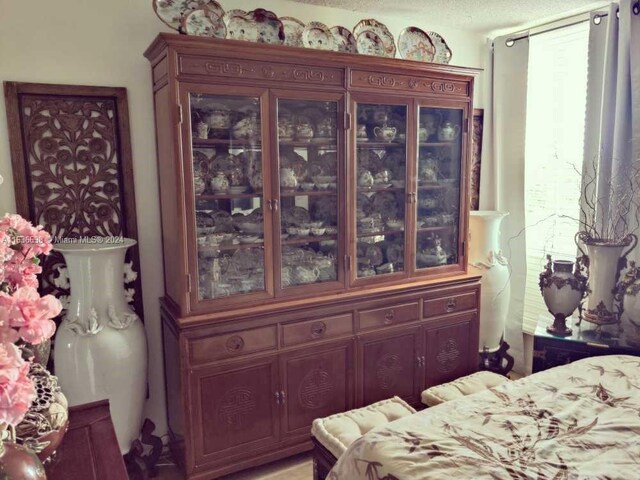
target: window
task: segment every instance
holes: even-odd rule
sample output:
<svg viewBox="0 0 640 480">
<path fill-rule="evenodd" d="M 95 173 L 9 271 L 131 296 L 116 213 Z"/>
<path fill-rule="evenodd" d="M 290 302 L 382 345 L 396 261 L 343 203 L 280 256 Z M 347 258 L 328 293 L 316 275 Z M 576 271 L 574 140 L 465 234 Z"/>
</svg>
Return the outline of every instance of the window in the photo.
<svg viewBox="0 0 640 480">
<path fill-rule="evenodd" d="M 524 307 L 523 329 L 527 333 L 534 333 L 539 315 L 545 315 L 551 319 L 543 300 L 538 286 L 539 274 L 546 263 L 546 255 L 551 254 L 554 259 L 575 260 L 577 250 L 574 241 L 574 234 L 579 231 L 580 193 L 585 117 L 589 22 L 583 23 L 530 37 L 525 150 L 525 221 L 527 274 Z"/>
</svg>

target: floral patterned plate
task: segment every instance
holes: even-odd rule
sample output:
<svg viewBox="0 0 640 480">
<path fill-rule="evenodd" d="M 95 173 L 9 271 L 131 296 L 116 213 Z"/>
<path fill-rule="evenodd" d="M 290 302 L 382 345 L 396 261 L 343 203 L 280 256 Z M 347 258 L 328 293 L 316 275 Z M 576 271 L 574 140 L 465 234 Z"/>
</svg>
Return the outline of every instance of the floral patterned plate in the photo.
<svg viewBox="0 0 640 480">
<path fill-rule="evenodd" d="M 216 16 L 221 17 L 224 15 L 224 11 L 220 5 L 214 0 L 152 0 L 152 5 L 155 12 L 160 19 L 168 26 L 176 30 L 180 30 L 182 18 L 194 10 L 201 9 L 206 9 Z"/>
<path fill-rule="evenodd" d="M 336 49 L 334 37 L 326 25 L 316 21 L 307 23 L 302 35 L 304 47 L 322 50 L 334 50 Z"/>
<path fill-rule="evenodd" d="M 282 220 L 283 224 L 299 226 L 306 223 L 310 222 L 310 215 L 308 210 L 303 207 L 297 206 L 292 206 L 294 207 L 283 208 L 282 215 Z"/>
<path fill-rule="evenodd" d="M 353 32 L 357 42 L 358 48 L 358 53 L 383 56 L 392 58 L 395 57 L 396 48 L 393 36 L 385 25 L 374 19 L 366 19 L 361 21 L 354 27 Z"/>
<path fill-rule="evenodd" d="M 184 16 L 183 16 L 181 24 L 184 32 L 191 35 L 220 38 L 223 39 L 226 37 L 226 27 L 221 17 L 217 15 L 207 8 L 203 8 L 192 11 Z"/>
<path fill-rule="evenodd" d="M 351 31 L 344 27 L 340 26 L 335 26 L 330 28 L 330 31 L 334 38 L 335 42 L 335 51 L 346 53 L 357 53 L 357 46 L 355 38 Z"/>
<path fill-rule="evenodd" d="M 227 29 L 227 38 L 231 39 L 248 41 L 271 44 L 283 44 L 285 37 L 283 24 L 274 13 L 263 9 L 257 9 L 250 12 L 246 12 L 238 9 L 228 11 L 224 14 L 223 19 Z"/>
<path fill-rule="evenodd" d="M 427 62 L 433 62 L 436 53 L 436 49 L 429 35 L 417 27 L 406 27 L 400 34 L 398 40 L 398 49 L 403 59 Z"/>
<path fill-rule="evenodd" d="M 452 52 L 443 37 L 436 32 L 429 31 L 427 33 L 431 39 L 436 49 L 435 56 L 434 60 L 436 63 L 447 64 L 451 61 L 452 56 Z"/>
<path fill-rule="evenodd" d="M 284 39 L 284 45 L 295 47 L 304 47 L 302 38 L 303 32 L 305 28 L 305 24 L 299 20 L 293 17 L 280 17 L 280 21 L 281 21 L 283 25 L 285 38 Z"/>
<path fill-rule="evenodd" d="M 337 198 L 334 194 L 329 196 L 324 196 L 316 198 L 312 204 L 311 209 L 314 221 L 324 221 L 325 226 L 336 225 L 338 207 L 337 202 Z"/>
<path fill-rule="evenodd" d="M 390 218 L 395 218 L 399 217 L 400 211 L 399 203 L 395 194 L 391 192 L 377 192 L 372 198 L 372 204 L 374 211 L 382 215 L 383 220 Z"/>
</svg>

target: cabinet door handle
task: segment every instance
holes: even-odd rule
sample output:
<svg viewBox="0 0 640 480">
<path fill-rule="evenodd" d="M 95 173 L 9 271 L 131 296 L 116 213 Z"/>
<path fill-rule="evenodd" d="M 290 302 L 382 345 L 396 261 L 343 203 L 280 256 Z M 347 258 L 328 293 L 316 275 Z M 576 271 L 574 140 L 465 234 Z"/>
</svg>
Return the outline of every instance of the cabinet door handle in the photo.
<svg viewBox="0 0 640 480">
<path fill-rule="evenodd" d="M 276 400 L 276 404 L 280 405 L 280 393 L 278 390 L 274 395 Z"/>
<path fill-rule="evenodd" d="M 453 312 L 456 308 L 457 304 L 457 299 L 455 298 L 451 298 L 447 301 L 446 308 L 446 312 L 451 313 L 449 312 Z"/>
<path fill-rule="evenodd" d="M 421 356 L 421 360 L 423 368 L 426 364 L 425 359 L 425 356 Z"/>
<path fill-rule="evenodd" d="M 279 205 L 279 200 L 275 199 L 277 200 L 273 200 L 273 209 L 276 213 L 278 211 Z"/>
<path fill-rule="evenodd" d="M 271 200 L 267 200 L 267 207 L 271 212 L 273 209 L 273 201 Z"/>
<path fill-rule="evenodd" d="M 384 319 L 384 323 L 387 325 L 388 325 L 392 324 L 395 316 L 395 313 L 393 309 L 391 309 L 385 313 Z"/>
<path fill-rule="evenodd" d="M 311 329 L 311 333 L 312 337 L 316 337 L 314 338 L 321 337 L 326 331 L 326 326 L 325 322 L 321 321 L 313 324 L 312 323 Z"/>
<path fill-rule="evenodd" d="M 285 391 L 281 391 L 280 394 L 281 403 L 284 404 L 286 403 L 286 393 Z"/>
</svg>

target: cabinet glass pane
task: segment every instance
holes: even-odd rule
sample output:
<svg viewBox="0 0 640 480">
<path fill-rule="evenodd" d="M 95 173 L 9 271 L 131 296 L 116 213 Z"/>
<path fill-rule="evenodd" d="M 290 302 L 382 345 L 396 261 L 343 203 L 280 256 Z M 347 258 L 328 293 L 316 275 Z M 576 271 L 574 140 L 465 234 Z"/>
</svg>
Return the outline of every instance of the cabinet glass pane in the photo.
<svg viewBox="0 0 640 480">
<path fill-rule="evenodd" d="M 198 261 L 198 290 L 200 299 L 209 299 L 260 291 L 265 289 L 264 230 L 262 182 L 262 153 L 260 107 L 259 98 L 190 94 L 192 136 L 193 179 Z"/>
<path fill-rule="evenodd" d="M 278 103 L 278 129 L 280 208 L 280 229 L 282 250 L 281 281 L 283 288 L 337 280 L 338 236 L 338 183 L 337 118 L 338 106 L 336 102 L 280 99 Z"/>
<path fill-rule="evenodd" d="M 419 111 L 419 150 L 417 172 L 417 217 L 416 268 L 420 269 L 458 263 L 458 229 L 460 210 L 460 184 L 462 145 L 461 135 L 463 112 L 458 109 L 430 108 L 421 107 Z"/>
<path fill-rule="evenodd" d="M 356 143 L 357 147 L 356 170 L 357 193 L 356 204 L 357 274 L 358 278 L 387 274 L 404 270 L 404 244 L 406 181 L 406 135 L 407 107 L 376 104 L 357 104 L 357 120 Z"/>
</svg>

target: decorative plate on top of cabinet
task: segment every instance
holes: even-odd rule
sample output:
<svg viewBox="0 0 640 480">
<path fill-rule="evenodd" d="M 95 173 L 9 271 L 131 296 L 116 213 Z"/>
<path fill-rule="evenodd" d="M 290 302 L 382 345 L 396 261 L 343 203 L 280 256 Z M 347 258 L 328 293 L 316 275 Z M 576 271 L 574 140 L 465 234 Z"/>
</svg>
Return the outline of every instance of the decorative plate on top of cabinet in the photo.
<svg viewBox="0 0 640 480">
<path fill-rule="evenodd" d="M 229 11 L 224 14 L 223 19 L 227 29 L 227 39 L 240 40 L 271 44 L 283 44 L 285 37 L 283 24 L 273 12 L 263 9 L 256 9 L 250 12 L 246 12 L 239 9 L 235 9 Z"/>
<path fill-rule="evenodd" d="M 322 50 L 336 50 L 335 41 L 333 35 L 325 24 L 313 21 L 315 22 L 309 22 L 304 29 L 302 38 L 305 47 Z"/>
<path fill-rule="evenodd" d="M 226 36 L 226 27 L 221 17 L 217 15 L 208 9 L 205 8 L 192 11 L 184 16 L 181 23 L 183 32 L 192 35 L 219 38 L 224 39 Z"/>
<path fill-rule="evenodd" d="M 403 59 L 427 62 L 433 62 L 436 53 L 436 49 L 429 35 L 418 27 L 406 27 L 400 34 L 398 40 L 398 49 L 400 54 Z"/>
<path fill-rule="evenodd" d="M 224 11 L 220 5 L 214 0 L 152 0 L 152 5 L 155 12 L 160 19 L 168 26 L 176 30 L 180 29 L 182 20 L 184 16 L 188 15 L 191 11 L 199 9 L 206 9 L 210 11 L 216 16 L 221 17 L 224 15 Z"/>
<path fill-rule="evenodd" d="M 436 49 L 435 57 L 434 60 L 436 63 L 447 64 L 451 61 L 452 56 L 452 52 L 443 37 L 436 32 L 429 31 L 427 33 L 431 39 Z"/>
<path fill-rule="evenodd" d="M 334 36 L 335 44 L 335 51 L 346 53 L 357 53 L 357 44 L 354 36 L 351 31 L 344 27 L 340 26 L 335 26 L 330 28 L 330 33 Z"/>
<path fill-rule="evenodd" d="M 381 56 L 389 57 L 391 58 L 395 57 L 396 49 L 394 38 L 386 26 L 374 19 L 366 19 L 359 22 L 352 30 L 358 44 L 358 52 L 368 54 L 378 54 L 373 52 L 379 52 L 378 42 L 382 42 L 383 52 Z M 367 50 L 362 52 L 361 48 Z"/>
<path fill-rule="evenodd" d="M 286 17 L 280 17 L 280 21 L 281 21 L 283 25 L 285 38 L 284 39 L 284 45 L 295 47 L 304 47 L 302 38 L 303 32 L 305 28 L 305 24 L 301 21 L 293 17 L 284 16 Z"/>
</svg>

